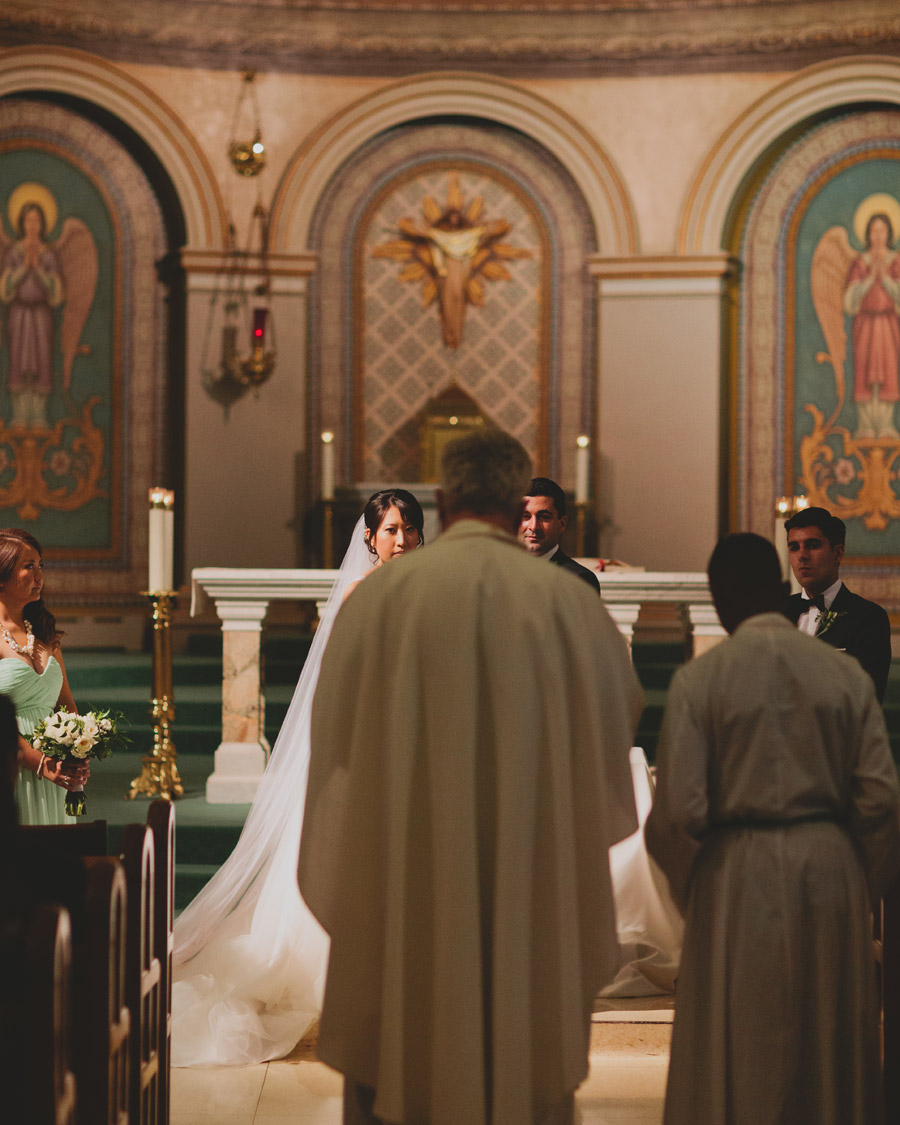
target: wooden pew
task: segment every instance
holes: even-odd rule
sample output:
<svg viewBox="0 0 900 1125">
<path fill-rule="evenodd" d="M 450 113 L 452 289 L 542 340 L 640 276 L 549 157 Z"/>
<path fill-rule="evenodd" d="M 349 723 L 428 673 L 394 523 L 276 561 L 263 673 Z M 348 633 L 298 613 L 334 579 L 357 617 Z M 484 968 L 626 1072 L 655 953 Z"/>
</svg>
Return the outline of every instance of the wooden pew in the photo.
<svg viewBox="0 0 900 1125">
<path fill-rule="evenodd" d="M 881 918 L 881 970 L 880 977 L 883 1023 L 884 1089 L 886 1112 L 885 1120 L 889 1122 L 900 1122 L 900 877 L 887 891 L 882 901 Z"/>
<path fill-rule="evenodd" d="M 78 1114 L 81 1125 L 128 1125 L 129 1028 L 130 1014 L 125 1004 L 126 940 L 126 885 L 123 865 L 116 857 L 85 857 L 88 877 L 83 932 L 75 947 L 75 976 L 76 1020 L 75 1066 L 78 1083 Z"/>
<path fill-rule="evenodd" d="M 122 931 L 127 966 L 127 1011 L 130 1015 L 130 1029 L 116 1016 L 113 981 L 106 982 L 103 995 L 109 998 L 110 1009 L 107 1036 L 110 1047 L 107 1093 L 101 1096 L 96 1064 L 89 1080 L 91 1115 L 88 1122 L 123 1124 L 121 1100 L 117 1094 L 125 1071 L 131 1088 L 127 1103 L 133 1124 L 168 1125 L 170 1113 L 171 1007 L 171 966 L 174 943 L 174 809 L 171 802 L 160 800 L 150 803 L 146 825 L 128 825 L 123 831 L 121 847 L 127 891 L 119 905 L 120 910 L 128 903 L 127 924 Z M 107 844 L 106 821 L 18 829 L 24 847 L 50 847 L 55 853 L 84 857 L 104 857 Z M 108 948 L 114 943 L 111 930 L 102 940 Z M 128 1055 L 128 1067 L 122 1065 L 122 1055 Z M 143 999 L 138 1003 L 139 988 L 143 990 Z M 142 853 L 149 846 L 149 859 Z M 94 965 L 92 976 L 100 970 Z M 124 1046 L 131 1037 L 130 1049 Z"/>
<path fill-rule="evenodd" d="M 128 1032 L 130 1016 L 124 1006 L 124 978 L 126 959 L 125 871 L 119 859 L 105 856 L 80 856 L 82 852 L 105 843 L 106 829 L 104 821 L 95 825 L 73 826 L 24 827 L 17 829 L 16 850 L 21 871 L 26 872 L 22 898 L 31 901 L 62 899 L 72 915 L 73 1012 L 72 1021 L 74 1034 L 73 1063 L 77 1084 L 80 1122 L 92 1125 L 127 1125 Z"/>
<path fill-rule="evenodd" d="M 64 854 L 81 857 L 90 856 L 102 856 L 107 854 L 107 822 L 102 819 L 89 822 L 74 822 L 63 825 L 33 826 L 19 826 L 17 830 L 18 837 L 25 847 L 31 846 L 45 848 L 59 854 Z"/>
<path fill-rule="evenodd" d="M 122 854 L 128 891 L 127 927 L 126 1003 L 131 1015 L 129 1097 L 130 1125 L 156 1125 L 159 1118 L 160 1076 L 160 961 L 155 952 L 154 897 L 155 850 L 153 834 L 149 827 L 142 825 L 126 825 L 122 834 Z"/>
<path fill-rule="evenodd" d="M 2 1068 L 4 1109 L 11 1115 L 8 1119 L 36 1125 L 74 1125 L 76 1118 L 76 1080 L 71 1068 L 70 980 L 71 968 L 71 933 L 68 912 L 56 903 L 41 903 L 21 922 L 16 959 L 21 974 L 20 989 L 14 999 L 5 992 L 0 1008 L 3 1053 Z"/>
<path fill-rule="evenodd" d="M 150 804 L 147 821 L 154 838 L 155 879 L 154 911 L 155 933 L 155 952 L 160 962 L 160 1003 L 158 1051 L 159 1059 L 159 1089 L 157 1125 L 169 1125 L 170 1115 L 171 1089 L 172 967 L 174 945 L 174 909 L 175 813 L 172 801 L 156 800 Z"/>
<path fill-rule="evenodd" d="M 26 934 L 25 965 L 27 983 L 25 1008 L 20 1017 L 27 1061 L 29 1114 L 25 1119 L 37 1125 L 75 1125 L 75 1076 L 71 1069 L 70 985 L 72 966 L 72 937 L 68 911 L 55 903 L 45 902 L 37 907 L 29 920 Z"/>
</svg>

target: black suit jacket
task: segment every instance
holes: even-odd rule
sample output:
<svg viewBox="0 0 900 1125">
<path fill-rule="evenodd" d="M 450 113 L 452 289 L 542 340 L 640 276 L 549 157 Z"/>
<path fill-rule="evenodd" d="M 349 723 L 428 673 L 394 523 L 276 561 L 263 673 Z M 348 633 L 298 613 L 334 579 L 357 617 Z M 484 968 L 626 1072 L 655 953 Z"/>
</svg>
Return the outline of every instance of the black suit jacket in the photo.
<svg viewBox="0 0 900 1125">
<path fill-rule="evenodd" d="M 580 564 L 568 556 L 559 548 L 554 555 L 549 558 L 550 562 L 569 571 L 585 581 L 593 587 L 599 595 L 600 591 L 600 585 L 596 575 L 591 571 Z"/>
<path fill-rule="evenodd" d="M 879 701 L 883 702 L 891 660 L 890 622 L 887 614 L 882 607 L 851 592 L 846 586 L 842 584 L 830 608 L 840 615 L 820 638 L 834 647 L 846 651 L 857 659 L 873 680 Z M 799 594 L 794 594 L 788 600 L 786 615 L 795 625 L 809 603 Z"/>
</svg>

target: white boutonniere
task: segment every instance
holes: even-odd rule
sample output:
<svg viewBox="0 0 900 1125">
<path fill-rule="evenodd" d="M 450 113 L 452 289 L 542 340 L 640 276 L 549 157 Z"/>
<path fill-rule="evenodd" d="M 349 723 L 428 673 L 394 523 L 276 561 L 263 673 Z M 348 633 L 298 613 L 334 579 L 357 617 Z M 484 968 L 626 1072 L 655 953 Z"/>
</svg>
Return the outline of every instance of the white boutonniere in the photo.
<svg viewBox="0 0 900 1125">
<path fill-rule="evenodd" d="M 829 609 L 820 613 L 820 616 L 814 636 L 819 637 L 829 630 L 839 617 L 846 616 L 846 612 L 842 611 L 837 611 Z"/>
</svg>

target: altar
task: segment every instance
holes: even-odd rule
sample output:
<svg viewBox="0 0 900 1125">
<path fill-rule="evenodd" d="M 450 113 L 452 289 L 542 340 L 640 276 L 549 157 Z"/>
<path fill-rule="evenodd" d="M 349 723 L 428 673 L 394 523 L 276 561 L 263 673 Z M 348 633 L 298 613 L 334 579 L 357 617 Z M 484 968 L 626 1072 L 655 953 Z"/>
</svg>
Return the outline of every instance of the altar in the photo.
<svg viewBox="0 0 900 1125">
<path fill-rule="evenodd" d="M 260 658 L 262 631 L 270 602 L 279 600 L 314 601 L 319 609 L 324 605 L 338 572 L 332 569 L 279 569 L 201 568 L 192 572 L 192 613 L 198 613 L 211 598 L 223 629 L 222 737 L 215 754 L 215 769 L 206 782 L 207 800 L 211 803 L 244 803 L 252 800 L 268 760 L 269 747 L 264 735 L 265 689 Z M 605 605 L 629 644 L 643 606 L 667 606 L 681 624 L 692 656 L 705 651 L 725 635 L 716 615 L 705 573 L 649 572 L 629 569 L 598 571 L 599 559 L 581 558 L 581 563 L 596 571 Z M 429 512 L 426 508 L 426 542 L 430 541 L 428 526 Z M 437 520 L 432 501 L 431 515 Z"/>
</svg>

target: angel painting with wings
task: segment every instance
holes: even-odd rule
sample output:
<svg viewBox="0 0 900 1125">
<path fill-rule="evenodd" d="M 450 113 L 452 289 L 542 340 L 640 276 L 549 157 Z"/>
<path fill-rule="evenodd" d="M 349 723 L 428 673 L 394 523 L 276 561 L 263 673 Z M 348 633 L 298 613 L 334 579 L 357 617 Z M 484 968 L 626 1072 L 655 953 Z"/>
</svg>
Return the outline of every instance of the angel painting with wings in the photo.
<svg viewBox="0 0 900 1125">
<path fill-rule="evenodd" d="M 9 361 L 8 386 L 12 401 L 12 417 L 8 424 L 29 428 L 48 428 L 48 401 L 53 389 L 53 346 L 56 333 L 54 309 L 63 308 L 59 343 L 62 354 L 63 391 L 68 395 L 74 357 L 84 349 L 79 342 L 96 290 L 98 263 L 97 248 L 88 226 L 78 218 L 66 218 L 58 241 L 49 244 L 46 231 L 56 222 L 54 197 L 39 185 L 21 185 L 10 199 L 10 217 L 19 237 L 10 241 L 0 228 L 0 301 L 7 307 L 6 328 Z M 48 221 L 47 208 L 53 208 L 52 221 Z"/>
<path fill-rule="evenodd" d="M 857 407 L 857 426 L 853 439 L 900 439 L 893 414 L 900 395 L 900 255 L 894 248 L 894 224 L 886 210 L 870 212 L 861 233 L 865 248 L 861 254 L 851 247 L 845 228 L 837 226 L 825 231 L 813 255 L 811 280 L 813 299 L 837 379 L 839 400 L 843 400 L 846 351 L 845 314 L 853 318 L 852 337 L 853 399 Z"/>
</svg>

